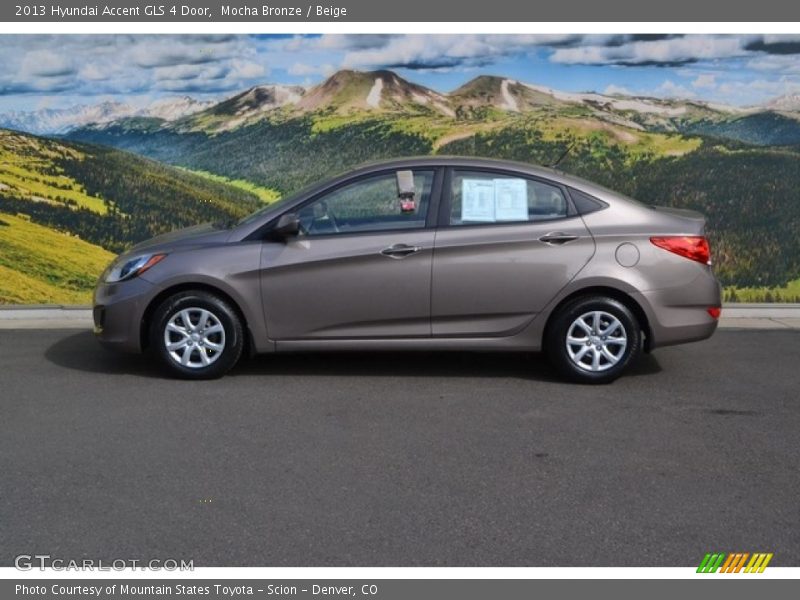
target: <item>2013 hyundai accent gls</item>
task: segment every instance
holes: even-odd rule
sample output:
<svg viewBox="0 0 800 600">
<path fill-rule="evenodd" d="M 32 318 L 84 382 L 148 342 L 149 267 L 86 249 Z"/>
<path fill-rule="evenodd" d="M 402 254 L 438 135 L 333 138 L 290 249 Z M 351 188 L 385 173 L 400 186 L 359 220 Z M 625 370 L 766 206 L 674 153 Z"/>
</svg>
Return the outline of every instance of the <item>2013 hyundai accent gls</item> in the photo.
<svg viewBox="0 0 800 600">
<path fill-rule="evenodd" d="M 116 259 L 101 276 L 94 297 L 95 333 L 104 346 L 130 351 L 150 350 L 171 373 L 188 379 L 223 376 L 244 353 L 340 350 L 456 350 L 544 351 L 558 371 L 570 381 L 608 383 L 624 372 L 644 352 L 661 346 L 701 340 L 714 334 L 720 312 L 720 287 L 713 274 L 703 216 L 691 211 L 647 206 L 586 181 L 550 169 L 487 159 L 424 157 L 371 164 L 272 204 L 237 223 L 202 225 L 156 237 L 138 245 Z"/>
</svg>

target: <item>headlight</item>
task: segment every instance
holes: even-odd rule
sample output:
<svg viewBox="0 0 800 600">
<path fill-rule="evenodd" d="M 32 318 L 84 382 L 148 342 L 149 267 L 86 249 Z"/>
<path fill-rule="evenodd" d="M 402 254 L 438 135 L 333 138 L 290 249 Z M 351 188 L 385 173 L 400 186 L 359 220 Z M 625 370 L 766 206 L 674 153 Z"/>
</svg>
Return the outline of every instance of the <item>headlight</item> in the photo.
<svg viewBox="0 0 800 600">
<path fill-rule="evenodd" d="M 144 272 L 165 258 L 167 254 L 143 254 L 140 255 L 115 261 L 107 272 L 104 279 L 106 283 L 113 283 L 123 281 L 137 276 Z"/>
</svg>

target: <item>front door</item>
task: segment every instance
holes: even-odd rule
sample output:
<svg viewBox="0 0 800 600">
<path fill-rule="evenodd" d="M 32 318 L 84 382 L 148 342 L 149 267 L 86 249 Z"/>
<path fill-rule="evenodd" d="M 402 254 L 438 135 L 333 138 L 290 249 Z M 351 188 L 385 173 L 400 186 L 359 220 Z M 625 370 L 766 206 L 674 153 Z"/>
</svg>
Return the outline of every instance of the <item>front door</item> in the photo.
<svg viewBox="0 0 800 600">
<path fill-rule="evenodd" d="M 431 202 L 435 170 L 414 171 L 415 198 L 401 201 L 398 197 L 395 171 L 384 172 L 344 184 L 311 200 L 297 210 L 301 223 L 301 234 L 284 242 L 265 242 L 262 249 L 261 270 L 262 296 L 269 337 L 275 340 L 416 337 L 430 337 L 430 294 L 434 231 L 425 227 Z"/>
</svg>

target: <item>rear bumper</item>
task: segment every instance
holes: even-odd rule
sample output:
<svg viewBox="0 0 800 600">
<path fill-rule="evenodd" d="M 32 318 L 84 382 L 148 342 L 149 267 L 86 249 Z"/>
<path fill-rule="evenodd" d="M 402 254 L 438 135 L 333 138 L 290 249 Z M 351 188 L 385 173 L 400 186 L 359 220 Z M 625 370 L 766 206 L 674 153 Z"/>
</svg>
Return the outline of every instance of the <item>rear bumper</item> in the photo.
<svg viewBox="0 0 800 600">
<path fill-rule="evenodd" d="M 126 352 L 141 352 L 141 325 L 143 316 L 154 289 L 153 285 L 140 278 L 135 278 L 131 280 L 114 284 L 99 283 L 95 291 L 93 307 L 94 332 L 97 339 L 102 345 L 110 349 Z"/>
<path fill-rule="evenodd" d="M 711 337 L 718 327 L 718 320 L 709 315 L 708 308 L 721 307 L 721 288 L 716 279 L 711 274 L 697 278 L 689 287 L 673 288 L 645 292 L 641 292 L 638 299 L 647 316 L 650 327 L 650 339 L 648 345 L 649 349 L 703 340 Z"/>
</svg>

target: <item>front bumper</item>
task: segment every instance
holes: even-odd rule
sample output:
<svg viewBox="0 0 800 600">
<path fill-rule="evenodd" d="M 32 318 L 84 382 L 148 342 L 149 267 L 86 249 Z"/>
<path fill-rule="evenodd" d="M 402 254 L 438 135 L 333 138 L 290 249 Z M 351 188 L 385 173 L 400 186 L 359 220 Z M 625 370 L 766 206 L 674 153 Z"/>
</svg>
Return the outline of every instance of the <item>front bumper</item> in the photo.
<svg viewBox="0 0 800 600">
<path fill-rule="evenodd" d="M 99 342 L 106 347 L 125 352 L 142 352 L 141 325 L 145 311 L 154 293 L 154 286 L 141 278 L 137 277 L 132 280 L 110 284 L 99 282 L 95 290 L 93 306 L 94 332 Z"/>
</svg>

